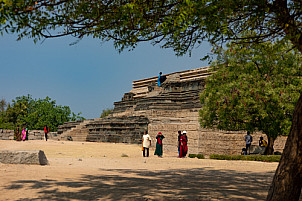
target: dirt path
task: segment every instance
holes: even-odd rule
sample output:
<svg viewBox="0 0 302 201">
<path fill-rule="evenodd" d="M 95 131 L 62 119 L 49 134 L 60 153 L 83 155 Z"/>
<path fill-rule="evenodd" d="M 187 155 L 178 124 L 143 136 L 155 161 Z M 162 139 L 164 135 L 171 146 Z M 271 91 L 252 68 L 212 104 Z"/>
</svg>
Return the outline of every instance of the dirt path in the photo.
<svg viewBox="0 0 302 201">
<path fill-rule="evenodd" d="M 12 141 L 0 141 L 0 149 L 34 150 L 39 149 L 44 151 L 50 163 L 48 166 L 30 165 L 20 165 L 0 164 L 0 200 L 118 200 L 265 200 L 269 186 L 278 163 L 239 161 L 224 161 L 205 159 L 193 159 L 189 158 L 179 159 L 176 152 L 165 152 L 163 158 L 159 158 L 153 155 L 154 149 L 150 150 L 151 156 L 147 158 L 142 157 L 141 147 L 137 145 L 80 142 L 36 141 L 16 142 Z"/>
</svg>

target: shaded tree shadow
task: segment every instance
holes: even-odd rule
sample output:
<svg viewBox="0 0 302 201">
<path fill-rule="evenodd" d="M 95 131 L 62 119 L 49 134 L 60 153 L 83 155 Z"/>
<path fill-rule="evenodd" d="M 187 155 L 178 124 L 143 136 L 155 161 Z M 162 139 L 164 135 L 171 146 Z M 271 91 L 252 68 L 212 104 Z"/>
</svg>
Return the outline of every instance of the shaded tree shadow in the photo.
<svg viewBox="0 0 302 201">
<path fill-rule="evenodd" d="M 241 172 L 232 170 L 216 170 L 212 168 L 197 168 L 193 169 L 175 169 L 158 171 L 142 170 L 120 169 L 102 169 L 94 175 L 82 175 L 82 178 L 68 179 L 61 181 L 46 179 L 37 181 L 33 180 L 25 180 L 15 181 L 10 184 L 7 189 L 23 188 L 39 190 L 39 198 L 28 198 L 32 200 L 102 200 L 197 200 L 265 200 L 267 192 L 271 183 L 274 172 L 256 173 Z"/>
</svg>

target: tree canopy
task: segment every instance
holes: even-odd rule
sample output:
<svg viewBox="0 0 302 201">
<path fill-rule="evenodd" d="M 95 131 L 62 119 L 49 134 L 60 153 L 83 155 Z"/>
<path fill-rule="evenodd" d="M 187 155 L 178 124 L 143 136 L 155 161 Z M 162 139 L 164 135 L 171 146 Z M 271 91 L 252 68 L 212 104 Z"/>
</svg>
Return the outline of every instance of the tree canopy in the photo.
<svg viewBox="0 0 302 201">
<path fill-rule="evenodd" d="M 209 128 L 217 128 L 223 130 L 234 130 L 261 131 L 267 135 L 269 142 L 269 153 L 272 154 L 273 141 L 280 135 L 288 135 L 290 130 L 293 112 L 296 103 L 302 91 L 301 68 L 301 62 L 302 60 L 301 53 L 294 50 L 291 45 L 283 41 L 278 41 L 275 43 L 268 42 L 257 44 L 241 44 L 229 43 L 226 50 L 219 48 L 217 54 L 219 60 L 212 64 L 213 75 L 208 78 L 206 82 L 206 87 L 200 96 L 203 106 L 200 111 L 201 121 L 201 126 Z"/>
<path fill-rule="evenodd" d="M 302 2 L 295 0 L 252 0 L 248 1 L 244 0 L 155 0 L 102 1 L 70 0 L 26 0 L 22 1 L 14 0 L 6 0 L 6 4 L 3 0 L 0 6 L 0 19 L 6 20 L 5 24 L 1 26 L 1 32 L 18 32 L 19 39 L 26 37 L 32 38 L 36 41 L 45 38 L 58 37 L 70 35 L 80 39 L 87 35 L 104 40 L 113 40 L 116 47 L 122 50 L 126 48 L 133 48 L 141 41 L 151 41 L 155 44 L 160 44 L 165 48 L 172 48 L 180 55 L 190 51 L 204 40 L 208 40 L 213 44 L 222 43 L 228 40 L 243 40 L 242 34 L 246 31 L 252 31 L 257 34 L 251 38 L 253 42 L 268 41 L 280 37 L 287 37 L 301 52 L 302 46 L 301 24 L 302 20 Z"/>
<path fill-rule="evenodd" d="M 64 122 L 73 121 L 84 118 L 79 116 L 80 113 L 76 115 L 72 112 L 68 106 L 56 105 L 56 101 L 52 100 L 48 97 L 44 99 L 33 99 L 31 95 L 18 97 L 14 100 L 12 100 L 12 103 L 7 107 L 5 111 L 1 112 L 0 121 L 0 128 L 5 129 L 13 129 L 17 126 L 25 126 L 31 130 L 43 130 L 46 124 L 52 131 L 56 131 L 58 126 L 63 124 Z"/>
</svg>

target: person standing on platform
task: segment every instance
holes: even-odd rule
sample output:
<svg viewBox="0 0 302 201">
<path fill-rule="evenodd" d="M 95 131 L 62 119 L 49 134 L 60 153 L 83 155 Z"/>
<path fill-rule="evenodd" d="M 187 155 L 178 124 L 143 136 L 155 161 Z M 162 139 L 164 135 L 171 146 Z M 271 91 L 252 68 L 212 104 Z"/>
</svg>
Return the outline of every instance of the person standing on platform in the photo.
<svg viewBox="0 0 302 201">
<path fill-rule="evenodd" d="M 157 84 L 160 88 L 161 86 L 161 78 L 162 72 L 160 72 L 157 80 Z"/>
</svg>

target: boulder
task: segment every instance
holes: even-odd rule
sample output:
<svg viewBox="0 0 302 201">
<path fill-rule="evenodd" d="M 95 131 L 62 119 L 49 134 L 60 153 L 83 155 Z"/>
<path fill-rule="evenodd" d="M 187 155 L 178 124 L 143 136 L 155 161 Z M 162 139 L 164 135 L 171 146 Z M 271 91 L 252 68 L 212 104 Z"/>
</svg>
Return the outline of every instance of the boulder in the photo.
<svg viewBox="0 0 302 201">
<path fill-rule="evenodd" d="M 251 145 L 250 155 L 251 154 L 258 154 L 263 155 L 265 151 L 265 147 L 263 147 L 255 145 Z"/>
<path fill-rule="evenodd" d="M 26 164 L 45 165 L 49 165 L 48 161 L 44 152 L 45 151 L 39 150 L 0 150 L 0 163 L 11 164 Z"/>
</svg>

